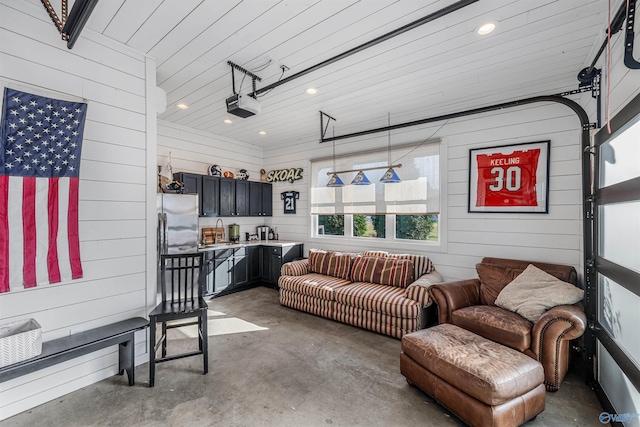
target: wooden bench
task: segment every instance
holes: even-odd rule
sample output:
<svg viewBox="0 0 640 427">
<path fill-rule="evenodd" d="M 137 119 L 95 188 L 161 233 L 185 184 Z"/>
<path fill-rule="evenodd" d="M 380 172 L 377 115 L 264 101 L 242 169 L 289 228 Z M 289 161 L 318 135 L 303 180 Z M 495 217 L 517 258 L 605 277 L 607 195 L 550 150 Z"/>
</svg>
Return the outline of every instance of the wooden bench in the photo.
<svg viewBox="0 0 640 427">
<path fill-rule="evenodd" d="M 111 346 L 119 344 L 119 375 L 123 375 L 126 370 L 130 387 L 134 385 L 135 345 L 134 335 L 136 331 L 142 330 L 148 326 L 148 320 L 140 317 L 136 317 L 111 324 L 42 343 L 42 353 L 35 357 L 10 365 L 0 368 L 0 383 L 7 381 L 68 360 Z"/>
</svg>

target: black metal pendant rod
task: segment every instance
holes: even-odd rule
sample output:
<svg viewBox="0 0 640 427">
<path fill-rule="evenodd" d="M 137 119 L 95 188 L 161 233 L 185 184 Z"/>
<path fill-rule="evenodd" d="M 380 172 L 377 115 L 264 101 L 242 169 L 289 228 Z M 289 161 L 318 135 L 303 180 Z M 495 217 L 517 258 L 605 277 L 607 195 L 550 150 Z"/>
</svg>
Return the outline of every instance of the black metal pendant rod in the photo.
<svg viewBox="0 0 640 427">
<path fill-rule="evenodd" d="M 336 119 L 321 111 L 320 112 L 320 122 L 321 140 L 326 134 L 326 132 L 331 121 L 331 120 L 336 121 L 338 121 Z M 325 115 L 328 119 L 326 125 L 325 127 L 324 125 L 324 119 Z"/>
<path fill-rule="evenodd" d="M 433 21 L 446 15 L 476 2 L 480 0 L 461 0 L 459 1 L 417 20 L 403 26 L 358 46 L 299 72 L 288 77 L 266 86 L 255 91 L 249 95 L 254 97 L 262 93 L 312 72 L 380 43 L 427 23 Z"/>
<path fill-rule="evenodd" d="M 357 137 L 377 133 L 441 121 L 477 114 L 539 102 L 557 102 L 565 105 L 574 110 L 580 118 L 582 126 L 590 127 L 587 114 L 581 106 L 573 101 L 562 97 L 558 95 L 548 95 L 544 96 L 540 96 L 488 106 L 423 119 L 362 131 L 321 139 L 320 143 Z"/>
</svg>

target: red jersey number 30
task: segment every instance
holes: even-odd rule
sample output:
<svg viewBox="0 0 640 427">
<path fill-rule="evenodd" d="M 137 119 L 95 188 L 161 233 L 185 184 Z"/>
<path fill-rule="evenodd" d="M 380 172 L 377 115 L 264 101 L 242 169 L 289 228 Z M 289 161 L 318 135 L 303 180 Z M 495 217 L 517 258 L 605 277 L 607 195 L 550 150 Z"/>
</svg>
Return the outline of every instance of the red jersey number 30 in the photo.
<svg viewBox="0 0 640 427">
<path fill-rule="evenodd" d="M 537 206 L 536 179 L 540 149 L 530 149 L 532 150 L 516 151 L 510 154 L 495 153 L 491 155 L 483 154 L 477 155 L 478 177 L 477 197 L 476 206 L 480 207 L 521 206 Z"/>
</svg>

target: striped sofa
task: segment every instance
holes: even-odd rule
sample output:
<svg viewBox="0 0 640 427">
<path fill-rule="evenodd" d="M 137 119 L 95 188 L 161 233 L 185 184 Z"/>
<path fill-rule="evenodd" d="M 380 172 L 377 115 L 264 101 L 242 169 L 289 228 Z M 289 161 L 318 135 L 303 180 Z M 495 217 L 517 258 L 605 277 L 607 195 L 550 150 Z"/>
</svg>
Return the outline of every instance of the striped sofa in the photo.
<svg viewBox="0 0 640 427">
<path fill-rule="evenodd" d="M 280 303 L 285 306 L 353 325 L 397 338 L 426 326 L 427 318 L 426 310 L 432 303 L 427 289 L 433 284 L 442 282 L 442 277 L 434 268 L 428 257 L 406 254 L 391 254 L 380 251 L 370 251 L 354 254 L 310 249 L 308 259 L 290 262 L 283 265 L 278 283 Z"/>
</svg>

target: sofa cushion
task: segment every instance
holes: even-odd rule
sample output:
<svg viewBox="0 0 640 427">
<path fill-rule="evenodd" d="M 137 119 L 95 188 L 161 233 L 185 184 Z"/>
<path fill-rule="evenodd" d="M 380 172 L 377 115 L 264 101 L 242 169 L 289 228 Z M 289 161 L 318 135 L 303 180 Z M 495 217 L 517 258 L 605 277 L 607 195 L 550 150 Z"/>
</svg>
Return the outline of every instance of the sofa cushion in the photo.
<svg viewBox="0 0 640 427">
<path fill-rule="evenodd" d="M 481 283 L 480 288 L 480 294 L 481 302 L 486 305 L 495 305 L 495 300 L 504 287 L 514 280 L 514 279 L 525 270 L 522 269 L 514 268 L 497 265 L 482 263 L 476 264 L 476 269 Z"/>
<path fill-rule="evenodd" d="M 486 338 L 515 349 L 521 351 L 528 349 L 531 345 L 531 333 L 532 325 L 529 321 L 518 315 L 512 312 L 496 306 L 484 305 L 477 305 L 459 309 L 452 312 L 451 317 L 451 323 L 469 331 L 473 332 Z"/>
<path fill-rule="evenodd" d="M 386 257 L 390 254 L 388 252 L 384 251 L 375 251 L 371 250 L 369 251 L 364 251 L 362 254 L 362 256 L 385 257 Z"/>
<path fill-rule="evenodd" d="M 361 282 L 356 282 L 348 285 L 335 288 L 335 298 L 336 302 L 344 305 L 362 308 L 370 311 L 384 313 L 403 318 L 414 318 L 418 317 L 422 308 L 421 304 L 404 296 L 405 292 L 403 288 L 377 284 Z"/>
<path fill-rule="evenodd" d="M 418 330 L 421 324 L 421 317 L 416 317 L 407 318 L 394 316 L 389 314 L 367 310 L 362 308 L 338 303 L 334 303 L 334 310 L 333 319 L 342 322 L 398 338 L 408 333 Z"/>
<path fill-rule="evenodd" d="M 404 288 L 414 281 L 414 267 L 412 261 L 398 259 L 375 257 L 368 257 L 362 256 L 354 259 L 351 271 L 351 280 L 355 282 L 367 282 Z"/>
<path fill-rule="evenodd" d="M 420 277 L 425 274 L 432 272 L 434 269 L 433 264 L 428 257 L 420 255 L 408 254 L 390 254 L 386 257 L 396 259 L 404 259 L 412 261 L 414 265 L 414 275 L 416 279 Z"/>
<path fill-rule="evenodd" d="M 569 283 L 563 281 L 530 264 L 521 275 L 517 277 L 501 291 L 495 302 L 497 306 L 510 310 L 533 322 L 537 321 L 548 309 L 560 305 L 570 305 L 582 300 L 584 296 L 584 291 Z"/>
<path fill-rule="evenodd" d="M 331 276 L 344 279 L 349 279 L 352 259 L 350 255 L 336 252 L 316 250 L 310 250 L 309 253 L 310 272 Z"/>
<path fill-rule="evenodd" d="M 302 276 L 280 276 L 278 282 L 279 288 L 304 295 L 308 295 L 326 300 L 332 301 L 335 299 L 334 294 L 334 290 L 342 286 L 348 285 L 351 281 L 315 273 L 310 273 Z"/>
<path fill-rule="evenodd" d="M 333 318 L 333 301 L 326 300 L 315 297 L 309 295 L 305 295 L 283 289 L 280 289 L 279 296 L 280 304 L 289 307 L 331 319 Z"/>
</svg>

